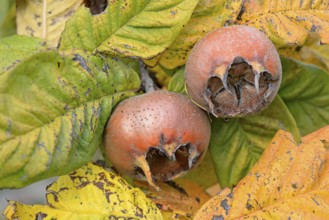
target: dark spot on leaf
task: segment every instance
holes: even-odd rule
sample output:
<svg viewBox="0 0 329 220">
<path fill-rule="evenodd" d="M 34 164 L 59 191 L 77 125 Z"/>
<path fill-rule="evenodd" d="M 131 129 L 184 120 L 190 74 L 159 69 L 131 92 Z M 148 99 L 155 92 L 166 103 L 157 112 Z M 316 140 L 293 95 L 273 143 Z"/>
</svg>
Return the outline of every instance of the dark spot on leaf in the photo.
<svg viewBox="0 0 329 220">
<path fill-rule="evenodd" d="M 293 183 L 292 186 L 293 189 L 297 189 L 297 187 L 298 187 L 296 183 Z"/>
<path fill-rule="evenodd" d="M 230 207 L 227 203 L 227 199 L 226 199 L 222 200 L 222 201 L 220 205 L 226 212 L 227 215 L 228 213 L 228 212 L 230 208 Z"/>
<path fill-rule="evenodd" d="M 177 213 L 175 213 L 174 219 L 179 219 L 180 215 Z"/>
<path fill-rule="evenodd" d="M 221 214 L 220 216 L 214 216 L 213 215 L 212 220 L 224 220 L 224 218 Z"/>
<path fill-rule="evenodd" d="M 320 29 L 322 29 L 320 27 L 313 24 L 310 30 L 311 32 L 315 32 L 319 30 Z"/>
<path fill-rule="evenodd" d="M 177 190 L 182 194 L 184 194 L 185 196 L 189 196 L 188 195 L 184 188 L 183 188 L 176 183 L 177 182 L 171 181 L 166 181 L 165 183 Z"/>
<path fill-rule="evenodd" d="M 116 176 L 114 174 L 110 173 L 110 178 L 113 180 Z"/>
<path fill-rule="evenodd" d="M 34 36 L 35 30 L 33 28 L 29 26 L 28 25 L 25 29 L 27 33 L 29 33 L 33 38 Z"/>
<path fill-rule="evenodd" d="M 315 198 L 311 197 L 314 202 L 318 207 L 320 204 Z"/>
<path fill-rule="evenodd" d="M 143 211 L 140 207 L 136 207 L 136 210 L 135 215 L 138 217 L 143 218 L 143 216 L 144 218 Z"/>
<path fill-rule="evenodd" d="M 53 198 L 55 202 L 58 202 L 59 201 L 58 198 L 57 192 L 51 191 L 53 192 L 49 192 L 49 194 L 53 195 Z M 47 204 L 51 206 L 53 205 L 49 204 Z M 47 189 L 49 187 L 48 185 Z"/>
<path fill-rule="evenodd" d="M 91 70 L 86 63 L 86 62 L 85 58 L 78 54 L 74 54 L 74 58 L 72 59 L 73 61 L 77 61 L 83 69 L 84 69 L 89 73 L 92 75 L 93 75 Z"/>
<path fill-rule="evenodd" d="M 70 10 L 63 16 L 66 18 L 71 17 L 71 16 L 74 12 L 74 10 Z"/>
<path fill-rule="evenodd" d="M 295 49 L 296 52 L 299 52 L 302 48 L 302 46 L 297 46 Z"/>
<path fill-rule="evenodd" d="M 253 206 L 248 202 L 246 205 L 246 207 L 249 211 L 253 209 Z"/>
<path fill-rule="evenodd" d="M 105 196 L 108 203 L 110 203 L 110 195 L 114 194 L 116 194 L 108 190 L 105 190 Z M 115 205 L 115 204 L 114 203 L 114 205 Z"/>
<path fill-rule="evenodd" d="M 68 187 L 61 187 L 59 190 L 59 192 L 66 190 L 70 190 L 69 189 Z"/>
<path fill-rule="evenodd" d="M 194 199 L 199 203 L 200 203 L 200 199 L 201 198 L 197 197 Z"/>
<path fill-rule="evenodd" d="M 78 189 L 82 188 L 86 186 L 91 182 L 88 181 L 84 181 L 86 182 L 81 182 L 81 184 L 77 186 Z"/>
<path fill-rule="evenodd" d="M 38 214 L 37 212 L 36 219 L 37 220 L 41 220 L 47 217 L 47 214 L 45 213 L 39 212 Z"/>
<path fill-rule="evenodd" d="M 320 140 L 322 144 L 323 144 L 325 149 L 328 151 L 329 149 L 329 142 L 328 142 L 325 140 Z"/>
<path fill-rule="evenodd" d="M 93 182 L 94 185 L 101 190 L 104 190 L 104 183 L 102 182 Z"/>
</svg>

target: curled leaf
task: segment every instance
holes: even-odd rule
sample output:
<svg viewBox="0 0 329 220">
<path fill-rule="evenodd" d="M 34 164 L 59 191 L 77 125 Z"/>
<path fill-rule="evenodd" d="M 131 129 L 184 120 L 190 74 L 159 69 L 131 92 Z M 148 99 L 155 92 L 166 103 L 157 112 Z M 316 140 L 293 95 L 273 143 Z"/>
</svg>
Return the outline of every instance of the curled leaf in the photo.
<svg viewBox="0 0 329 220">
<path fill-rule="evenodd" d="M 165 183 L 160 183 L 159 186 L 161 189 L 161 191 L 157 191 L 152 188 L 145 182 L 135 182 L 135 184 L 145 192 L 148 198 L 152 199 L 152 200 L 165 215 L 169 215 L 174 219 L 191 219 L 198 209 L 210 198 L 202 188 L 198 185 L 192 182 L 185 179 L 181 179 L 174 182 L 172 181 Z"/>
<path fill-rule="evenodd" d="M 140 189 L 131 187 L 125 180 L 113 172 L 107 170 L 102 167 L 95 164 L 90 163 L 67 175 L 62 176 L 56 181 L 47 187 L 47 205 L 26 205 L 14 201 L 10 201 L 8 206 L 4 212 L 5 216 L 9 219 L 16 219 L 16 218 L 29 220 L 40 219 L 68 219 L 72 220 L 89 219 L 148 219 L 161 220 L 162 216 L 160 211 L 152 201 L 148 199 Z"/>
<path fill-rule="evenodd" d="M 227 209 L 221 209 L 219 204 L 224 201 L 223 192 L 216 196 L 204 205 L 198 212 L 195 219 L 210 219 L 214 217 L 225 219 L 287 219 L 326 219 L 329 215 L 329 132 L 329 125 L 317 131 L 302 138 L 302 144 L 296 144 L 291 134 L 282 130 L 277 133 L 265 151 L 260 159 L 245 178 L 241 180 L 233 190 L 232 195 L 232 200 L 227 200 Z M 212 206 L 217 203 L 217 209 Z"/>
</svg>

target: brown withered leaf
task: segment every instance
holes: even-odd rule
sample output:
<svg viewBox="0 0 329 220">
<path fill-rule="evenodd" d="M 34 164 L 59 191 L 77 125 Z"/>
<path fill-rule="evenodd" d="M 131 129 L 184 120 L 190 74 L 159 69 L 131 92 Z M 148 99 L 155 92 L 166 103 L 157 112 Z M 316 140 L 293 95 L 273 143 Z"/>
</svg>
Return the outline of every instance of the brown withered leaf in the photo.
<svg viewBox="0 0 329 220">
<path fill-rule="evenodd" d="M 271 0 L 262 1 L 254 0 L 246 0 L 244 3 L 244 7 L 237 23 L 240 24 L 244 24 L 255 27 L 265 32 L 278 47 L 283 47 L 289 45 L 303 45 L 309 33 L 314 32 L 319 34 L 321 42 L 325 44 L 329 43 L 329 4 L 328 0 L 320 0 L 316 1 L 310 0 L 297 0 L 293 1 Z"/>
<path fill-rule="evenodd" d="M 276 134 L 268 148 L 265 151 L 260 159 L 247 176 L 239 182 L 232 192 L 232 200 L 229 199 L 227 189 L 207 202 L 197 213 L 195 219 L 209 219 L 216 217 L 219 219 L 304 219 L 328 219 L 329 213 L 329 126 L 319 130 L 304 137 L 301 144 L 297 145 L 294 141 L 292 135 L 284 131 L 280 131 Z M 221 208 L 221 205 L 226 198 L 226 208 Z"/>
<path fill-rule="evenodd" d="M 204 191 L 202 187 L 188 180 L 183 179 L 179 179 L 174 182 L 172 181 L 165 183 L 159 183 L 159 187 L 161 188 L 161 191 L 157 191 L 152 188 L 145 182 L 136 181 L 135 185 L 142 189 L 148 198 L 149 198 L 156 204 L 163 214 L 164 219 L 191 219 L 196 212 L 204 203 L 210 199 L 210 196 Z"/>
</svg>

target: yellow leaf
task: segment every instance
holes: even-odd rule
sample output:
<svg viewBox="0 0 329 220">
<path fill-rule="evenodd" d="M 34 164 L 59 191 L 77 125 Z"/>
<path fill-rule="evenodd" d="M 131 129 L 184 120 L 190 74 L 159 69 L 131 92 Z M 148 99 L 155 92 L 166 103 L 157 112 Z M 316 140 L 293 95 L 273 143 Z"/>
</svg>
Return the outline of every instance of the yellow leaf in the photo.
<svg viewBox="0 0 329 220">
<path fill-rule="evenodd" d="M 10 201 L 9 206 L 5 209 L 4 213 L 7 218 L 12 219 L 18 218 L 26 220 L 33 219 L 58 219 L 68 219 L 72 220 L 77 219 L 136 219 L 163 219 L 161 213 L 154 203 L 146 197 L 140 189 L 131 187 L 125 180 L 114 173 L 102 167 L 91 163 L 73 172 L 68 175 L 59 177 L 57 181 L 50 185 L 47 189 L 47 205 L 26 205 L 14 201 Z"/>
<path fill-rule="evenodd" d="M 222 193 L 212 199 L 208 202 L 199 210 L 195 219 L 210 219 L 214 216 L 223 217 L 227 219 L 328 219 L 329 213 L 329 126 L 326 127 L 304 137 L 301 144 L 297 145 L 294 141 L 292 135 L 287 132 L 279 131 L 273 139 L 271 143 L 257 163 L 246 177 L 240 181 L 233 191 L 232 201 L 227 201 L 226 209 L 220 209 L 220 205 L 223 200 Z"/>
<path fill-rule="evenodd" d="M 196 42 L 206 34 L 211 31 L 226 24 L 232 23 L 239 13 L 242 6 L 242 0 L 216 0 L 212 1 L 206 0 L 200 0 L 194 11 L 190 20 L 170 47 L 163 53 L 159 56 L 151 60 L 145 61 L 148 65 L 153 66 L 157 63 L 168 69 L 173 69 L 177 67 L 185 64 L 187 58 L 190 51 Z"/>
<path fill-rule="evenodd" d="M 60 35 L 64 29 L 65 23 L 68 18 L 73 14 L 82 3 L 82 0 L 69 0 L 65 1 L 59 0 L 16 0 L 17 8 L 16 20 L 17 24 L 17 34 L 30 36 L 35 37 L 39 37 L 45 40 L 49 47 L 55 47 L 57 46 Z"/>
<path fill-rule="evenodd" d="M 329 7 L 328 0 L 297 0 L 293 1 L 271 0 L 262 1 L 256 0 L 246 0 L 244 6 L 244 11 L 239 18 L 238 23 L 253 26 L 265 32 L 278 47 L 281 47 L 287 45 L 302 45 L 307 38 L 309 32 L 315 32 L 319 34 L 322 43 L 326 44 L 329 43 Z"/>
<path fill-rule="evenodd" d="M 319 40 L 320 42 L 319 36 L 316 34 L 311 34 L 303 46 L 304 47 L 298 48 L 298 47 L 294 49 L 290 48 L 286 48 L 285 50 L 281 50 L 280 53 L 285 56 L 299 60 L 305 63 L 308 63 L 313 64 L 323 69 L 328 72 L 329 72 L 329 44 L 323 45 L 319 45 Z"/>
<path fill-rule="evenodd" d="M 149 67 L 148 70 L 153 74 L 156 79 L 156 81 L 160 86 L 161 84 L 161 88 L 166 89 L 171 79 L 171 76 L 173 71 L 168 70 L 164 68 L 160 65 L 156 65 L 155 67 Z"/>
</svg>

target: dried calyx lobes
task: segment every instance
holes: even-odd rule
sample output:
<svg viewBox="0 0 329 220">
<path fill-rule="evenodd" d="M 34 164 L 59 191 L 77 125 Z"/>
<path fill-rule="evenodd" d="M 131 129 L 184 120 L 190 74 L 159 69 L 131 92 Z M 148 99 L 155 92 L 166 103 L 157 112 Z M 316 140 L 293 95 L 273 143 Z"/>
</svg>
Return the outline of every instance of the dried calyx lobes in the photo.
<svg viewBox="0 0 329 220">
<path fill-rule="evenodd" d="M 267 106 L 274 98 L 278 91 L 281 81 L 282 69 L 280 59 L 277 51 L 275 47 L 265 34 L 254 28 L 246 26 L 239 26 L 238 25 L 220 28 L 208 34 L 195 45 L 191 52 L 186 65 L 186 87 L 189 94 L 193 101 L 200 106 L 217 117 L 239 117 L 259 112 Z"/>
<path fill-rule="evenodd" d="M 129 176 L 142 180 L 147 180 L 153 187 L 157 188 L 156 181 L 166 181 L 171 180 L 183 174 L 198 164 L 202 159 L 208 147 L 211 132 L 210 125 L 207 114 L 195 105 L 184 95 L 166 91 L 159 90 L 130 98 L 125 100 L 118 105 L 108 122 L 104 135 L 105 153 L 118 171 Z"/>
</svg>

